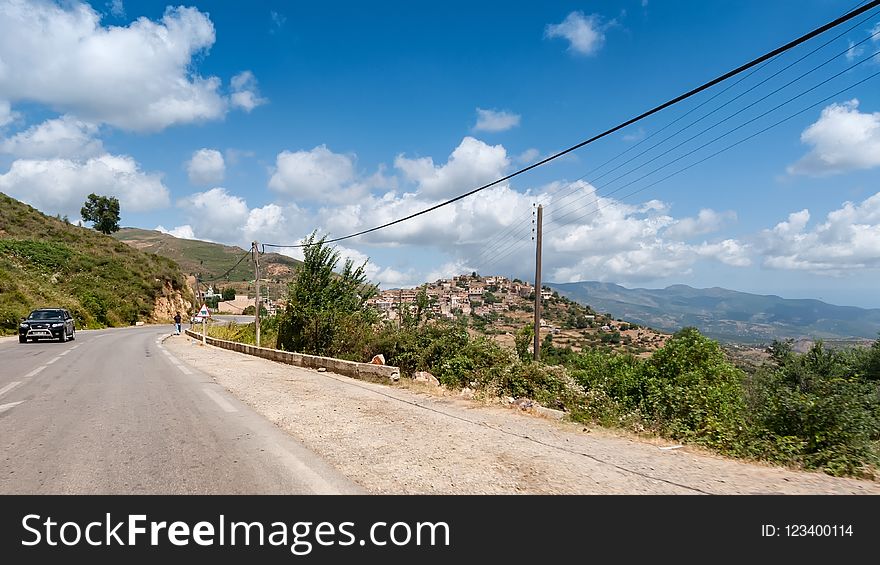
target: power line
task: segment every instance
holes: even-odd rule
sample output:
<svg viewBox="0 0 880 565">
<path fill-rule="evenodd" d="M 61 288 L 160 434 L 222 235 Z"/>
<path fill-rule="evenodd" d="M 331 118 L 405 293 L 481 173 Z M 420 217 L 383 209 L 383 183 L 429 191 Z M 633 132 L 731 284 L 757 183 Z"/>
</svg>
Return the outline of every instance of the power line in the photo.
<svg viewBox="0 0 880 565">
<path fill-rule="evenodd" d="M 381 225 L 344 236 L 325 240 L 325 243 L 338 242 L 390 227 L 438 209 L 486 189 L 506 181 L 545 164 L 596 141 L 691 97 L 795 47 L 880 5 L 880 0 L 872 1 L 781 46 L 678 96 L 590 138 L 503 177 L 450 199 L 404 217 Z M 298 248 L 306 244 L 283 245 L 278 244 L 262 244 L 263 249 L 267 247 L 280 248 Z"/>
<path fill-rule="evenodd" d="M 723 153 L 772 129 L 816 107 L 821 105 L 846 92 L 880 75 L 880 70 L 871 75 L 828 96 L 788 116 L 723 148 L 665 176 L 641 188 L 624 195 L 621 201 L 644 191 L 650 188 Z M 613 204 L 607 203 L 578 217 L 574 221 L 580 221 Z M 716 141 L 724 136 L 718 137 L 681 157 L 683 158 Z M 558 225 L 546 232 L 559 230 L 563 225 Z M 870 59 L 880 54 L 879 50 L 866 59 Z M 669 163 L 651 172 L 652 173 L 671 164 Z"/>
<path fill-rule="evenodd" d="M 248 257 L 251 253 L 251 251 L 246 251 L 239 259 L 235 264 L 235 265 L 228 270 L 223 274 L 219 276 L 212 279 L 205 280 L 200 282 L 206 283 L 211 282 L 215 282 L 219 280 L 224 279 L 238 267 L 244 259 Z"/>
<path fill-rule="evenodd" d="M 763 101 L 826 65 L 847 52 L 849 48 L 835 55 L 776 89 L 706 128 L 685 140 L 605 183 L 604 188 L 608 186 L 677 149 L 707 132 Z M 749 124 L 788 103 L 812 91 L 878 55 L 876 53 L 861 60 L 810 88 L 789 99 L 783 103 L 760 115 L 747 121 L 742 124 L 709 142 L 709 144 Z M 647 175 L 645 175 L 603 195 L 609 196 L 642 179 Z M 692 151 L 652 171 L 648 175 L 667 166 L 693 153 Z M 879 35 L 880 29 L 876 32 L 853 46 L 858 45 Z M 669 139 L 668 138 L 624 163 L 625 164 L 640 156 Z M 557 209 L 560 210 L 571 205 L 576 201 L 589 195 L 583 195 Z M 598 180 L 617 169 L 613 169 L 593 180 Z M 553 219 L 557 221 L 567 215 L 558 216 L 554 214 Z M 672 135 L 676 135 L 688 127 L 687 127 Z M 708 145 L 704 143 L 699 149 Z"/>
</svg>

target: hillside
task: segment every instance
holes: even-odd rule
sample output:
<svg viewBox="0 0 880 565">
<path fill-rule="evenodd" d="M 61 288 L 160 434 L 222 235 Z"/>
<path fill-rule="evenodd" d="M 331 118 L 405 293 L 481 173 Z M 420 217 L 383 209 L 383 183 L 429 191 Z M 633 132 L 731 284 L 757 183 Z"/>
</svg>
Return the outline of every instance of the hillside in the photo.
<svg viewBox="0 0 880 565">
<path fill-rule="evenodd" d="M 178 238 L 158 231 L 133 228 L 124 228 L 114 234 L 115 238 L 139 250 L 160 255 L 171 259 L 178 263 L 183 271 L 189 275 L 201 275 L 202 280 L 208 280 L 219 277 L 234 266 L 246 250 L 236 247 L 196 240 Z M 283 281 L 290 280 L 293 275 L 294 267 L 302 262 L 277 253 L 265 253 L 260 259 L 263 277 Z M 244 261 L 229 273 L 228 279 L 230 283 L 252 281 L 254 277 L 253 265 L 248 261 Z"/>
<path fill-rule="evenodd" d="M 758 295 L 718 288 L 698 289 L 683 285 L 676 285 L 661 289 L 627 288 L 614 284 L 594 282 L 548 284 L 559 293 L 602 312 L 612 312 L 614 316 L 667 331 L 674 331 L 686 326 L 694 326 L 707 335 L 717 339 L 746 343 L 768 342 L 780 338 L 809 339 L 874 339 L 880 331 L 880 310 L 834 305 L 811 299 L 787 299 L 772 295 Z"/>
<path fill-rule="evenodd" d="M 33 308 L 53 306 L 66 307 L 76 317 L 78 327 L 97 327 L 129 325 L 137 321 L 164 320 L 172 316 L 175 310 L 188 309 L 192 295 L 177 264 L 167 258 L 139 251 L 91 229 L 79 227 L 45 215 L 27 205 L 0 193 L 0 333 L 15 333 L 19 320 Z"/>
</svg>

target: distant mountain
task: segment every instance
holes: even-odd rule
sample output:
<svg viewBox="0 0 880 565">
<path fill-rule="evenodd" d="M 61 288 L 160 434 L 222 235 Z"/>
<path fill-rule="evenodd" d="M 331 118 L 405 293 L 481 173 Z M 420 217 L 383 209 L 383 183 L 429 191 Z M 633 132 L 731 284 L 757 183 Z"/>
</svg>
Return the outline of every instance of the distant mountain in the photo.
<svg viewBox="0 0 880 565">
<path fill-rule="evenodd" d="M 877 338 L 880 327 L 880 309 L 864 309 L 856 307 L 838 306 L 811 299 L 786 299 L 773 295 L 758 295 L 718 288 L 698 289 L 685 285 L 675 285 L 662 289 L 629 289 L 616 284 L 593 282 L 547 284 L 562 295 L 603 312 L 610 312 L 614 317 L 667 331 L 675 331 L 686 326 L 695 326 L 707 335 L 717 339 L 740 342 L 768 342 L 776 338 L 819 339 Z"/>
<path fill-rule="evenodd" d="M 192 275 L 201 274 L 201 279 L 206 280 L 220 276 L 233 267 L 246 250 L 238 247 L 196 240 L 178 238 L 158 231 L 133 228 L 122 228 L 112 236 L 137 249 L 170 258 L 177 262 L 185 273 Z M 292 278 L 295 266 L 302 262 L 276 253 L 266 253 L 260 257 L 262 277 L 282 280 L 288 280 Z M 248 261 L 243 261 L 227 276 L 230 282 L 252 281 L 254 277 L 253 265 Z"/>
</svg>

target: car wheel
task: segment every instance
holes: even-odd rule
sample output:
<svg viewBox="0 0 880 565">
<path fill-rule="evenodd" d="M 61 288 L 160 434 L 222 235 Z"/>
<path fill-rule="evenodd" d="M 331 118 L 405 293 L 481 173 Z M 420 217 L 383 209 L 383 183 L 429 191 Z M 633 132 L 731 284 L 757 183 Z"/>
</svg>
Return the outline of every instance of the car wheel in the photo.
<svg viewBox="0 0 880 565">
<path fill-rule="evenodd" d="M 69 337 L 70 341 L 75 340 L 75 327 L 74 329 L 73 327 L 72 332 Z"/>
<path fill-rule="evenodd" d="M 21 336 L 20 334 L 19 339 L 19 343 L 25 343 L 27 342 L 27 338 L 25 336 Z"/>
<path fill-rule="evenodd" d="M 61 336 L 59 338 L 59 342 L 63 343 L 67 341 L 68 340 L 68 336 L 66 327 L 63 327 Z"/>
</svg>

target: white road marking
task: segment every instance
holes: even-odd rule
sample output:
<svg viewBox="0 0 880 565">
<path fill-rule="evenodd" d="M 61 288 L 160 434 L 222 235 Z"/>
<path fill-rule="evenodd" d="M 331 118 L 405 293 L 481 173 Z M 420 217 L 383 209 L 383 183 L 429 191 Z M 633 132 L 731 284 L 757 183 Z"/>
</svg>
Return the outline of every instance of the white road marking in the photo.
<svg viewBox="0 0 880 565">
<path fill-rule="evenodd" d="M 100 338 L 105 337 L 110 334 L 102 334 L 94 336 L 94 339 L 96 339 Z"/>
<path fill-rule="evenodd" d="M 69 350 L 71 351 L 79 347 L 81 345 L 79 344 L 78 344 L 74 346 Z"/>
<path fill-rule="evenodd" d="M 228 413 L 232 413 L 238 410 L 233 406 L 224 398 L 214 391 L 206 388 L 207 389 L 203 389 L 206 395 L 210 398 L 223 410 Z"/>
<path fill-rule="evenodd" d="M 192 375 L 193 373 L 191 370 L 186 367 L 182 365 L 178 365 L 178 367 L 184 374 L 188 375 Z"/>
<path fill-rule="evenodd" d="M 29 373 L 23 376 L 26 378 L 34 376 L 46 368 L 45 364 L 44 366 L 42 366 L 38 367 Z"/>
<path fill-rule="evenodd" d="M 46 365 L 50 365 L 59 360 L 60 359 L 60 355 L 59 357 L 54 358 L 46 362 Z"/>
<path fill-rule="evenodd" d="M 69 349 L 59 354 L 59 357 L 63 356 L 69 353 L 72 349 Z"/>
<path fill-rule="evenodd" d="M 19 401 L 10 403 L 0 405 L 0 413 L 2 413 L 24 402 L 25 401 Z"/>
<path fill-rule="evenodd" d="M 17 386 L 21 384 L 21 382 L 19 381 L 14 381 L 9 384 L 0 390 L 0 396 L 2 396 L 13 389 Z"/>
</svg>

